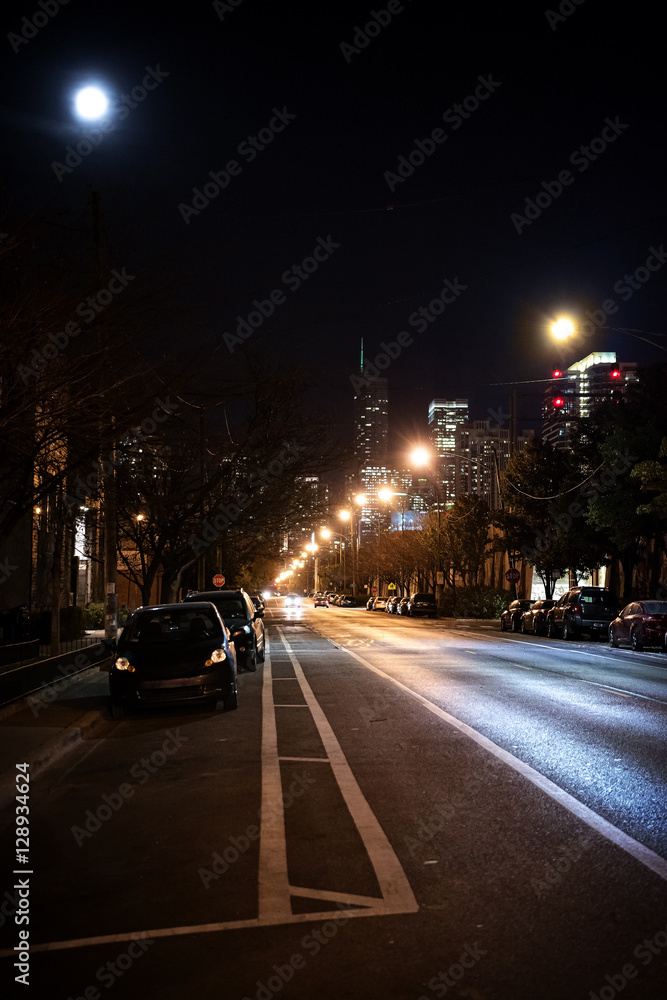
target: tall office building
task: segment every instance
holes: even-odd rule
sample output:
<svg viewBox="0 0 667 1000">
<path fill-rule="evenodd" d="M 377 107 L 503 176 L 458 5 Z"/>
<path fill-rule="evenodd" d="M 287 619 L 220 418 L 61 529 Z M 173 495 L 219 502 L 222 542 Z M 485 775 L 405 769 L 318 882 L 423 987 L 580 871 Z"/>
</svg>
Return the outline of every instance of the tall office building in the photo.
<svg viewBox="0 0 667 1000">
<path fill-rule="evenodd" d="M 475 495 L 483 497 L 490 508 L 500 508 L 500 499 L 498 485 L 498 473 L 504 469 L 511 455 L 513 447 L 512 436 L 509 427 L 503 427 L 488 420 L 478 420 L 458 425 L 456 430 L 455 487 L 456 496 Z M 517 437 L 516 446 L 517 450 L 522 451 L 526 442 L 535 435 L 532 429 L 520 433 Z"/>
<path fill-rule="evenodd" d="M 594 352 L 563 370 L 553 371 L 553 379 L 545 390 L 542 437 L 556 448 L 565 448 L 569 446 L 572 428 L 577 419 L 588 417 L 595 405 L 623 391 L 627 383 L 637 379 L 637 362 L 619 363 L 615 352 Z"/>
<path fill-rule="evenodd" d="M 358 470 L 370 465 L 381 465 L 385 463 L 388 451 L 388 381 L 385 377 L 365 378 L 365 385 L 354 398 L 355 442 L 355 456 Z"/>
<path fill-rule="evenodd" d="M 456 449 L 456 434 L 458 426 L 467 421 L 469 415 L 467 399 L 448 400 L 444 399 L 433 399 L 429 405 L 428 418 L 429 435 L 432 447 L 438 456 L 439 478 L 442 486 L 444 503 L 453 502 L 455 496 L 456 465 L 453 455 Z"/>
</svg>

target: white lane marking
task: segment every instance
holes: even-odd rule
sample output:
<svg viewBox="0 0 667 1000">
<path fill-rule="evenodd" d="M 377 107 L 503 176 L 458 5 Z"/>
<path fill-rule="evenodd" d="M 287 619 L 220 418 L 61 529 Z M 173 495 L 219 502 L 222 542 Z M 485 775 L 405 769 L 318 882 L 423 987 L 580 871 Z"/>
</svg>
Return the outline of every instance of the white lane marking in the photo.
<svg viewBox="0 0 667 1000">
<path fill-rule="evenodd" d="M 290 901 L 282 784 L 278 751 L 277 729 L 273 697 L 271 658 L 267 652 L 264 666 L 262 696 L 262 741 L 261 754 L 262 768 L 261 817 L 258 878 L 259 898 L 258 920 L 263 923 L 288 921 L 292 915 Z"/>
<path fill-rule="evenodd" d="M 342 893 L 329 890 L 316 890 L 302 887 L 290 886 L 291 892 L 305 898 L 311 898 L 331 902 L 338 902 L 348 904 L 354 903 L 359 906 L 375 907 L 378 901 L 376 897 L 371 897 L 360 895 L 346 893 Z"/>
<path fill-rule="evenodd" d="M 282 756 L 278 759 L 281 761 L 302 762 L 320 762 L 329 763 L 328 757 L 306 757 L 286 756 Z"/>
<path fill-rule="evenodd" d="M 430 711 L 503 761 L 600 834 L 633 857 L 663 879 L 667 881 L 667 861 L 619 829 L 534 769 L 509 753 L 473 728 L 445 711 L 423 696 L 388 674 L 351 650 L 346 648 L 345 652 L 356 659 L 364 666 L 392 683 L 421 703 Z"/>
<path fill-rule="evenodd" d="M 278 625 L 277 630 L 289 655 L 331 765 L 335 777 L 353 821 L 356 825 L 377 878 L 383 898 L 375 901 L 375 912 L 392 913 L 416 912 L 419 908 L 411 887 L 396 855 L 383 829 L 372 811 L 357 782 L 330 724 L 316 699 L 299 663 L 282 631 Z"/>
<path fill-rule="evenodd" d="M 252 918 L 241 920 L 194 925 L 188 925 L 142 931 L 121 933 L 35 944 L 31 941 L 29 950 L 33 953 L 50 952 L 139 940 L 167 938 L 181 936 L 269 926 L 287 923 L 322 922 L 333 920 L 340 921 L 342 917 L 349 918 L 378 916 L 377 899 L 373 908 L 336 910 L 290 915 L 289 920 Z M 1 949 L 0 958 L 15 957 L 15 952 L 11 949 Z M 352 905 L 356 905 L 357 897 L 353 896 L 342 899 Z M 303 894 L 302 890 L 296 890 L 299 894 Z"/>
<path fill-rule="evenodd" d="M 277 708 L 287 707 L 292 708 L 308 708 L 307 704 L 275 704 L 274 707 Z"/>
</svg>

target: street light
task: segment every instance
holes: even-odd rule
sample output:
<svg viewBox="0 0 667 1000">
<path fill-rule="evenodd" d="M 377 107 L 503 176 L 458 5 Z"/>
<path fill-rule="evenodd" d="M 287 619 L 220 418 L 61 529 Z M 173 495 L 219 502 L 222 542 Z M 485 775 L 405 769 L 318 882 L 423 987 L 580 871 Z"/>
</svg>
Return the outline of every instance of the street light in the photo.
<svg viewBox="0 0 667 1000">
<path fill-rule="evenodd" d="M 107 96 L 100 87 L 93 85 L 89 85 L 79 90 L 75 95 L 74 102 L 75 111 L 78 117 L 86 121 L 90 121 L 99 120 L 105 117 L 109 108 L 109 100 Z"/>
<path fill-rule="evenodd" d="M 562 342 L 566 340 L 575 333 L 575 326 L 571 319 L 568 317 L 563 316 L 551 323 L 550 328 L 550 332 L 555 339 Z"/>
<path fill-rule="evenodd" d="M 353 596 L 355 595 L 355 575 L 353 529 L 353 516 L 351 512 L 346 510 L 341 510 L 338 515 L 341 520 L 350 522 L 350 540 L 352 560 L 352 581 L 351 585 Z M 354 499 L 358 502 L 360 497 L 364 497 L 365 498 L 363 494 L 358 494 L 357 498 Z"/>
</svg>

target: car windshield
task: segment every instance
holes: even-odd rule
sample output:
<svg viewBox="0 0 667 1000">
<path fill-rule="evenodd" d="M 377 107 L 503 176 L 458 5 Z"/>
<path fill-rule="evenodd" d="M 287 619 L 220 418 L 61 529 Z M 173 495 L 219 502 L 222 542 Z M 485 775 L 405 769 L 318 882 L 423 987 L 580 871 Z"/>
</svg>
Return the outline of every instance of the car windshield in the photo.
<svg viewBox="0 0 667 1000">
<path fill-rule="evenodd" d="M 653 601 L 643 602 L 645 612 L 649 614 L 667 614 L 667 602 Z"/>
<path fill-rule="evenodd" d="M 247 610 L 243 602 L 239 599 L 229 599 L 224 599 L 216 600 L 215 604 L 219 612 L 223 619 L 232 618 L 247 618 Z"/>
<path fill-rule="evenodd" d="M 129 622 L 122 636 L 123 641 L 147 643 L 158 643 L 192 641 L 210 638 L 219 638 L 222 634 L 219 621 L 205 610 L 176 609 L 174 610 L 139 613 Z"/>
<path fill-rule="evenodd" d="M 427 602 L 434 601 L 433 595 L 429 594 L 415 594 L 413 598 L 414 601 Z"/>
<path fill-rule="evenodd" d="M 614 595 L 609 592 L 582 592 L 580 595 L 580 599 L 583 604 L 591 604 L 603 606 L 604 608 L 616 607 L 616 600 Z"/>
</svg>

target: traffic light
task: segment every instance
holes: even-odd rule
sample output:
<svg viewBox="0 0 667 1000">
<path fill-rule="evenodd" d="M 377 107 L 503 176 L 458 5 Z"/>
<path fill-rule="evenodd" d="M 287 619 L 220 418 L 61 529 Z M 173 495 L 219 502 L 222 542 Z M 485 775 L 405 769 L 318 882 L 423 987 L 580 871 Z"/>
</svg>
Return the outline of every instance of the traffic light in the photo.
<svg viewBox="0 0 667 1000">
<path fill-rule="evenodd" d="M 560 410 L 565 406 L 565 399 L 561 396 L 558 395 L 553 398 L 552 402 L 555 409 Z"/>
<path fill-rule="evenodd" d="M 619 379 L 621 378 L 621 374 L 620 370 L 616 369 L 615 369 L 610 372 L 610 377 L 615 380 Z"/>
<path fill-rule="evenodd" d="M 562 370 L 555 368 L 553 371 L 553 377 L 555 378 L 559 378 L 563 375 Z"/>
</svg>

